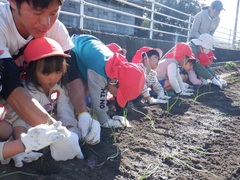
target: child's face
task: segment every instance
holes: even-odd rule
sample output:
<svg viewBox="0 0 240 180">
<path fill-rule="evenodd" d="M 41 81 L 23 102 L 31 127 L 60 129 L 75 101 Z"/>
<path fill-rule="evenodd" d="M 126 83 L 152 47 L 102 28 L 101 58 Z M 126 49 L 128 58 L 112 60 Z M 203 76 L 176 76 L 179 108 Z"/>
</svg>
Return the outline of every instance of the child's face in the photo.
<svg viewBox="0 0 240 180">
<path fill-rule="evenodd" d="M 63 73 L 61 72 L 55 72 L 48 74 L 43 74 L 42 72 L 43 66 L 43 62 L 42 62 L 37 65 L 38 66 L 36 70 L 36 78 L 39 85 L 40 83 L 40 87 L 41 86 L 43 90 L 48 91 L 56 84 L 61 80 Z"/>
<path fill-rule="evenodd" d="M 114 78 L 115 79 L 110 79 L 111 84 L 109 83 L 108 82 L 107 89 L 113 96 L 115 96 L 117 95 L 118 85 L 118 80 Z"/>
<path fill-rule="evenodd" d="M 149 65 L 151 69 L 156 69 L 158 64 L 159 58 L 157 55 L 153 55 L 148 59 L 145 55 L 144 59 L 145 61 L 144 65 L 147 67 L 149 67 Z"/>
<path fill-rule="evenodd" d="M 185 57 L 184 62 L 182 66 L 182 68 L 186 71 L 188 71 L 192 69 L 193 67 L 193 62 L 191 59 L 190 62 L 188 57 Z"/>
<path fill-rule="evenodd" d="M 183 67 L 184 70 L 187 71 L 191 70 L 193 65 L 191 62 L 187 62 Z"/>
</svg>

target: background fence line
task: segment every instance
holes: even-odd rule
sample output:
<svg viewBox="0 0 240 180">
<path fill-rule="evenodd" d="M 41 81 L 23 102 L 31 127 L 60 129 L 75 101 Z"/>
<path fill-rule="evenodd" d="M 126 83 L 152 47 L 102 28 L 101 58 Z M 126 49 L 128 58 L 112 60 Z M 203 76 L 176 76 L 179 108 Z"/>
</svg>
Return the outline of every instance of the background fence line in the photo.
<svg viewBox="0 0 240 180">
<path fill-rule="evenodd" d="M 132 2 L 120 0 L 116 0 L 112 3 L 96 0 L 65 0 L 65 2 L 60 13 L 59 19 L 67 26 L 69 26 L 82 29 L 99 31 L 124 35 L 143 37 L 153 39 L 161 39 L 162 37 L 167 38 L 163 40 L 174 41 L 189 41 L 189 33 L 194 17 L 193 15 L 182 12 L 175 9 L 154 1 L 136 1 Z M 219 26 L 214 36 L 215 40 L 214 46 L 216 47 L 228 49 L 239 49 L 239 40 L 233 44 L 234 30 Z M 156 9 L 161 9 L 165 8 L 170 12 L 168 13 L 174 12 L 179 14 L 179 17 L 175 17 L 161 12 L 156 11 Z M 177 23 L 172 24 L 154 19 L 157 16 L 161 16 L 166 18 L 170 21 L 173 20 Z M 166 31 L 166 27 L 171 27 L 176 29 L 176 32 Z M 236 31 L 236 40 L 240 39 L 240 33 Z"/>
</svg>

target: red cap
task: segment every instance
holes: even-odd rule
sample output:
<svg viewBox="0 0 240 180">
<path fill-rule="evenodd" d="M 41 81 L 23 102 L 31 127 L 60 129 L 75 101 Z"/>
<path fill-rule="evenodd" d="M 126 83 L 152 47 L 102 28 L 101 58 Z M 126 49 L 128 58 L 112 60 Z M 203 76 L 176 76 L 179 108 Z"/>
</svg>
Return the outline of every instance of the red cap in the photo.
<svg viewBox="0 0 240 180">
<path fill-rule="evenodd" d="M 174 47 L 172 51 L 173 52 L 168 53 L 166 56 L 166 58 L 174 58 L 179 61 L 181 61 L 182 60 L 184 56 L 188 56 L 190 58 L 188 59 L 196 60 L 195 56 L 192 52 L 192 50 L 190 46 L 188 44 L 180 42 L 181 43 L 177 43 Z"/>
<path fill-rule="evenodd" d="M 161 58 L 163 53 L 161 49 L 159 48 L 155 48 L 144 46 L 143 47 L 136 51 L 136 52 L 133 58 L 132 57 L 132 62 L 135 63 L 141 63 L 142 61 L 142 55 L 143 53 L 151 50 L 155 50 L 158 51 L 159 55 L 160 59 Z"/>
<path fill-rule="evenodd" d="M 53 56 L 57 56 L 70 57 L 70 55 L 64 53 L 63 49 L 62 48 L 59 43 L 58 44 L 55 40 L 45 37 L 41 37 L 43 38 L 37 38 L 30 41 L 26 47 L 24 51 L 24 55 L 26 59 L 27 64 L 28 63 L 32 61 L 33 61 L 47 57 Z"/>
<path fill-rule="evenodd" d="M 213 52 L 214 51 L 209 51 L 208 55 L 207 53 L 209 60 L 216 60 L 216 58 Z"/>
<path fill-rule="evenodd" d="M 209 66 L 211 63 L 209 59 L 207 54 L 203 53 L 199 53 L 198 56 L 199 61 L 202 66 Z"/>
<path fill-rule="evenodd" d="M 106 73 L 109 78 L 114 78 L 118 79 L 119 86 L 117 92 L 116 98 L 118 103 L 122 108 L 126 105 L 127 101 L 132 100 L 138 97 L 142 91 L 145 83 L 146 81 L 144 73 L 144 71 L 139 67 L 136 64 L 127 62 L 127 61 L 121 54 L 115 53 L 114 54 L 108 61 L 107 61 L 105 69 L 106 69 Z"/>
<path fill-rule="evenodd" d="M 111 43 L 106 45 L 113 53 L 121 53 L 122 50 L 123 54 L 126 54 L 127 53 L 126 49 L 122 49 L 118 44 L 114 43 Z"/>
</svg>

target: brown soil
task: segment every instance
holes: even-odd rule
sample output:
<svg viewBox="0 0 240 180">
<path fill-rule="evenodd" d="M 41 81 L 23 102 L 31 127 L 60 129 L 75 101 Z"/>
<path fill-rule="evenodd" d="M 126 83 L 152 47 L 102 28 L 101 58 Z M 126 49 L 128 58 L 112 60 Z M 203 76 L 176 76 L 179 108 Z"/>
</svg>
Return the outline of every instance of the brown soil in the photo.
<svg viewBox="0 0 240 180">
<path fill-rule="evenodd" d="M 169 104 L 173 104 L 177 100 L 170 112 L 166 112 L 166 105 L 164 104 L 137 108 L 143 113 L 147 114 L 147 116 L 137 112 L 129 112 L 128 115 L 132 128 L 126 128 L 116 129 L 115 137 L 110 129 L 102 129 L 101 136 L 101 143 L 94 146 L 83 145 L 82 149 L 85 156 L 85 160 L 81 160 L 75 159 L 64 162 L 57 162 L 52 159 L 47 148 L 43 150 L 44 156 L 37 161 L 25 165 L 21 168 L 15 168 L 13 161 L 8 165 L 0 165 L 1 176 L 6 175 L 3 179 L 26 179 L 67 180 L 72 179 L 87 180 L 89 179 L 94 180 L 99 179 L 103 180 L 122 179 L 152 179 L 157 180 L 166 179 L 183 180 L 187 179 L 216 180 L 224 179 L 229 180 L 235 180 L 240 179 L 240 138 L 239 134 L 240 128 L 240 94 L 239 90 L 240 82 L 240 75 L 237 68 L 228 69 L 224 67 L 214 69 L 220 74 L 233 73 L 223 78 L 228 81 L 228 87 L 222 90 L 213 85 L 200 88 L 199 93 L 208 92 L 213 92 L 199 97 L 196 101 L 191 97 L 172 97 Z M 151 125 L 150 121 L 154 121 L 154 126 Z M 30 173 L 29 176 L 22 173 Z"/>
</svg>

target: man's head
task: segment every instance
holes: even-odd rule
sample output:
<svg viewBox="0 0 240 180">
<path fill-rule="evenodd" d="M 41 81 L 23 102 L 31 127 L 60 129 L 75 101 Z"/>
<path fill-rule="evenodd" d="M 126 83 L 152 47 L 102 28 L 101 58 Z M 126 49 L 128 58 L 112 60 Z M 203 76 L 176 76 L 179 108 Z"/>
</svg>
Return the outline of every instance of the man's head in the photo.
<svg viewBox="0 0 240 180">
<path fill-rule="evenodd" d="M 9 0 L 13 15 L 15 24 L 19 32 L 24 38 L 28 38 L 31 35 L 36 38 L 43 37 L 46 33 L 52 26 L 55 22 L 58 17 L 60 9 L 64 1 L 65 0 Z"/>
<path fill-rule="evenodd" d="M 136 65 L 137 64 L 127 62 L 127 60 L 121 55 L 116 53 L 106 62 L 106 66 L 105 68 L 107 76 L 111 79 L 115 79 L 115 82 L 110 82 L 108 86 L 108 88 L 109 92 L 116 96 L 117 101 L 120 106 L 123 107 L 126 105 L 127 101 L 132 100 L 138 97 L 142 91 L 144 85 L 146 81 L 145 76 L 143 70 Z M 116 93 L 115 94 L 110 91 L 110 88 L 112 91 L 115 87 L 116 91 Z"/>
<path fill-rule="evenodd" d="M 216 0 L 212 2 L 209 9 L 209 15 L 211 18 L 215 18 L 215 17 L 219 16 L 220 12 L 222 11 L 220 10 L 225 10 L 223 7 L 223 5 L 221 1 L 217 0 Z"/>
</svg>

